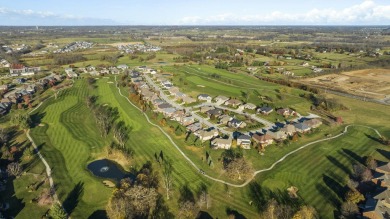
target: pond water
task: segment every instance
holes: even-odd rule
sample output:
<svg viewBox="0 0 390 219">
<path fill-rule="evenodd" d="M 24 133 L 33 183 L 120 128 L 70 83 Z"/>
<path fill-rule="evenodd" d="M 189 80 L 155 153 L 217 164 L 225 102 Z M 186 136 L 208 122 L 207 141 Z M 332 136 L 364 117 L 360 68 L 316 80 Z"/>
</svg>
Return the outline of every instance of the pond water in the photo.
<svg viewBox="0 0 390 219">
<path fill-rule="evenodd" d="M 107 159 L 103 159 L 101 160 L 97 160 L 92 162 L 88 164 L 87 168 L 96 176 L 102 178 L 110 179 L 114 180 L 118 182 L 122 179 L 128 177 L 133 178 L 133 175 L 123 170 L 121 166 L 113 161 Z"/>
</svg>

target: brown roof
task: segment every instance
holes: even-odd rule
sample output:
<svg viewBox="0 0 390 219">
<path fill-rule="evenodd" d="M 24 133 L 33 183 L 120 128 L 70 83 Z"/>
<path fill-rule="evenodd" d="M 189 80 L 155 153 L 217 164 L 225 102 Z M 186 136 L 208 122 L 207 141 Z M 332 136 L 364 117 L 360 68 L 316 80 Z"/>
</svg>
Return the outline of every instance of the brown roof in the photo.
<svg viewBox="0 0 390 219">
<path fill-rule="evenodd" d="M 269 140 L 273 140 L 272 136 L 268 135 L 270 134 L 261 135 L 255 134 L 251 137 L 257 142 L 261 142 L 259 143 L 265 142 Z"/>
</svg>

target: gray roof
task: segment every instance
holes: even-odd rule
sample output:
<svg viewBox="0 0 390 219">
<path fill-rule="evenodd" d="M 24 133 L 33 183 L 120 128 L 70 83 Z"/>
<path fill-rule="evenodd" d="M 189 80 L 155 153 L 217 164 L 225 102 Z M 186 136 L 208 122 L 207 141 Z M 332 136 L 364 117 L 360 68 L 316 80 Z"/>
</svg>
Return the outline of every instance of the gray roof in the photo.
<svg viewBox="0 0 390 219">
<path fill-rule="evenodd" d="M 244 134 L 240 135 L 237 139 L 244 140 L 249 140 L 252 138 L 248 135 L 245 135 Z"/>
</svg>

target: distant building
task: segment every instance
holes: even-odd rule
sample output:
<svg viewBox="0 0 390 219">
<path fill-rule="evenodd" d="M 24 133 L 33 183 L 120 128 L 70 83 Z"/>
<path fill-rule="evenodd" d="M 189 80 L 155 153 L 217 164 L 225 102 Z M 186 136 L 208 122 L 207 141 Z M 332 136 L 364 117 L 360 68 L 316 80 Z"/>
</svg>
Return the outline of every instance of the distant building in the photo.
<svg viewBox="0 0 390 219">
<path fill-rule="evenodd" d="M 9 70 L 11 76 L 29 76 L 34 75 L 40 71 L 40 67 L 25 67 L 24 65 L 20 64 L 12 64 Z"/>
</svg>

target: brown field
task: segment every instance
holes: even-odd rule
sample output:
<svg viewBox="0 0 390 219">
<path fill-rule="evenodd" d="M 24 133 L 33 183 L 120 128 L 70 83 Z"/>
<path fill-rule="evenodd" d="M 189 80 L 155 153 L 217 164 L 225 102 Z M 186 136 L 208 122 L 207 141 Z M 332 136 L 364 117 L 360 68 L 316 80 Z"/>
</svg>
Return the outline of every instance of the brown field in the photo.
<svg viewBox="0 0 390 219">
<path fill-rule="evenodd" d="M 325 75 L 313 78 L 305 79 L 302 81 L 315 85 L 319 85 L 325 87 L 332 88 L 345 91 L 349 93 L 358 95 L 365 96 L 377 99 L 384 99 L 390 97 L 390 69 L 365 69 L 367 70 L 362 70 L 340 73 L 342 74 L 333 74 Z"/>
</svg>

